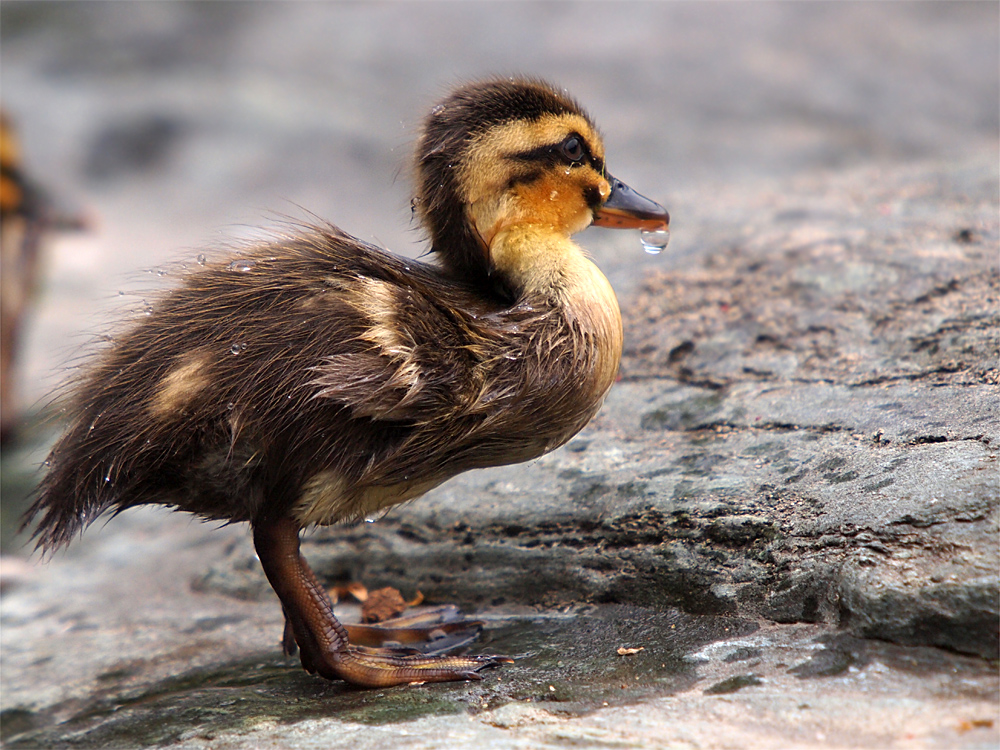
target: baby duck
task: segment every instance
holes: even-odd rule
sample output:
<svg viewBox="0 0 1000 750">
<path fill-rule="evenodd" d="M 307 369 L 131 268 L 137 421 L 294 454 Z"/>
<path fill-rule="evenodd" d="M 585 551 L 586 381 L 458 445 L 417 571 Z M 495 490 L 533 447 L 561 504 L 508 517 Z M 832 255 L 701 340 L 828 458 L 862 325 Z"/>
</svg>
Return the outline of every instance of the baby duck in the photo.
<svg viewBox="0 0 1000 750">
<path fill-rule="evenodd" d="M 405 655 L 353 646 L 329 599 L 298 550 L 301 529 L 360 518 L 423 494 L 462 471 L 531 460 L 565 443 L 594 416 L 616 378 L 622 349 L 622 321 L 614 292 L 605 277 L 569 237 L 590 225 L 666 230 L 668 211 L 607 174 L 603 143 L 588 114 L 569 96 L 537 79 L 494 79 L 461 86 L 429 112 L 415 151 L 416 209 L 441 265 L 431 265 L 388 254 L 329 225 L 312 227 L 197 268 L 94 361 L 74 386 L 68 429 L 51 451 L 38 497 L 26 516 L 43 551 L 58 548 L 102 514 L 144 504 L 164 504 L 212 520 L 250 523 L 257 555 L 286 615 L 286 652 L 297 650 L 306 671 L 364 686 L 479 679 L 478 671 L 505 660 L 497 656 Z"/>
<path fill-rule="evenodd" d="M 6 446 L 15 442 L 22 425 L 22 408 L 17 394 L 16 385 L 25 327 L 32 310 L 44 264 L 43 258 L 46 241 L 52 233 L 64 231 L 78 231 L 86 228 L 87 220 L 80 212 L 67 209 L 45 189 L 37 184 L 24 168 L 19 140 L 13 123 L 6 113 L 0 108 L 0 445 Z"/>
</svg>

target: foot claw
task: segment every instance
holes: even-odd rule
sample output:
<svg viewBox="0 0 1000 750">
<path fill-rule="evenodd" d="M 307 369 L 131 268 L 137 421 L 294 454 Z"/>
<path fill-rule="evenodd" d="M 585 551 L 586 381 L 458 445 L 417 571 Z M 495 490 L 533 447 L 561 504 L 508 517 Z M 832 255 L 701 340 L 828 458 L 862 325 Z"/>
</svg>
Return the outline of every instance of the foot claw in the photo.
<svg viewBox="0 0 1000 750">
<path fill-rule="evenodd" d="M 286 656 L 293 656 L 297 653 L 298 649 L 293 629 L 291 623 L 286 614 L 285 616 L 284 629 L 282 639 L 282 650 Z"/>
</svg>

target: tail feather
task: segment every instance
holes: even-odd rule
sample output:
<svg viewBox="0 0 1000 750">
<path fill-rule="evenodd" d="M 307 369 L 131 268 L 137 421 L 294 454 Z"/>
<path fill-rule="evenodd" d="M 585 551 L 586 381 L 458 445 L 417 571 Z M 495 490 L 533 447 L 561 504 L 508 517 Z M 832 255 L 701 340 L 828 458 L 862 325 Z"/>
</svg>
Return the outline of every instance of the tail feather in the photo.
<svg viewBox="0 0 1000 750">
<path fill-rule="evenodd" d="M 45 554 L 49 554 L 65 546 L 95 520 L 112 507 L 113 502 L 89 497 L 66 495 L 45 487 L 44 482 L 39 495 L 22 519 L 20 530 L 24 532 L 31 530 L 31 538 L 35 543 L 35 550 Z"/>
<path fill-rule="evenodd" d="M 78 437 L 79 427 L 68 431 L 52 450 L 45 464 L 49 470 L 38 486 L 36 498 L 23 517 L 20 529 L 23 533 L 31 529 L 31 537 L 35 542 L 35 550 L 48 554 L 66 545 L 95 520 L 118 503 L 118 494 L 110 480 L 110 471 L 101 469 L 100 452 L 93 452 L 93 446 L 84 446 Z"/>
</svg>

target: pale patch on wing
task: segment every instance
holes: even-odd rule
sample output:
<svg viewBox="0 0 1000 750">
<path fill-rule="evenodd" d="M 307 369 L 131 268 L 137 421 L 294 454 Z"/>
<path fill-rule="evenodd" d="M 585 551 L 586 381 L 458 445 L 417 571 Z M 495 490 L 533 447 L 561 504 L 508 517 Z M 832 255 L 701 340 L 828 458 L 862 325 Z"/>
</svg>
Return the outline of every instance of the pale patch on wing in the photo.
<svg viewBox="0 0 1000 750">
<path fill-rule="evenodd" d="M 208 371 L 210 359 L 206 352 L 194 351 L 183 357 L 181 362 L 172 369 L 160 380 L 152 396 L 149 408 L 150 414 L 159 419 L 169 419 L 192 404 L 210 383 Z"/>
<path fill-rule="evenodd" d="M 365 278 L 357 280 L 348 292 L 346 301 L 369 319 L 370 323 L 362 334 L 361 338 L 379 346 L 385 354 L 406 357 L 412 352 L 413 342 L 407 340 L 396 324 L 398 310 L 395 288 L 391 285 L 378 279 Z"/>
<path fill-rule="evenodd" d="M 391 285 L 378 279 L 360 278 L 340 286 L 342 299 L 358 311 L 365 324 L 358 338 L 372 345 L 371 350 L 330 356 L 316 369 L 317 375 L 309 384 L 317 389 L 312 398 L 324 398 L 340 402 L 349 408 L 354 416 L 386 420 L 413 419 L 415 406 L 423 395 L 421 369 L 415 358 L 416 345 L 406 328 L 398 322 L 397 290 Z"/>
</svg>

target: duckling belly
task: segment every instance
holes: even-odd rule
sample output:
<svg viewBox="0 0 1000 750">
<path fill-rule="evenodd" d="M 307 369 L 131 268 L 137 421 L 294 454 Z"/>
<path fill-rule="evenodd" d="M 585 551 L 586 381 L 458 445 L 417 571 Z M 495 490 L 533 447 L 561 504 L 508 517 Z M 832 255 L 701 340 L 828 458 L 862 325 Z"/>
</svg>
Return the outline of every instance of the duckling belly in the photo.
<svg viewBox="0 0 1000 750">
<path fill-rule="evenodd" d="M 365 518 L 393 505 L 416 498 L 445 481 L 446 476 L 402 482 L 394 484 L 356 487 L 340 473 L 335 470 L 326 470 L 316 474 L 307 481 L 301 494 L 292 511 L 294 519 L 302 525 L 329 525 L 345 520 Z"/>
</svg>

